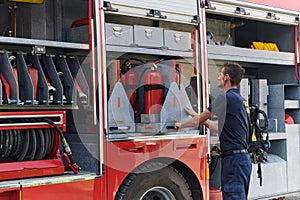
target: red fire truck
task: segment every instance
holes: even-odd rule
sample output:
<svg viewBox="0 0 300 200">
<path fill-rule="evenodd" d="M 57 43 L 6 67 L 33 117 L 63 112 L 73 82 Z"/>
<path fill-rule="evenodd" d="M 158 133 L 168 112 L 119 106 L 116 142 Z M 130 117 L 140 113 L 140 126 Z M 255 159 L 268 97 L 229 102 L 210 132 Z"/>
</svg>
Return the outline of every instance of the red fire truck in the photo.
<svg viewBox="0 0 300 200">
<path fill-rule="evenodd" d="M 211 100 L 220 92 L 215 83 L 219 68 L 225 60 L 241 63 L 246 69 L 246 76 L 241 85 L 240 91 L 251 103 L 256 104 L 269 115 L 269 138 L 271 145 L 266 162 L 261 164 L 263 180 L 262 187 L 256 177 L 257 165 L 253 165 L 253 170 L 249 198 L 256 199 L 281 197 L 300 191 L 299 128 L 299 100 L 298 47 L 299 3 L 281 5 L 274 1 L 200 0 L 187 1 L 131 0 L 94 1 L 90 0 L 0 0 L 1 21 L 0 55 L 0 199 L 7 200 L 64 199 L 118 199 L 122 200 L 155 199 L 167 200 L 186 199 L 221 199 L 219 177 L 220 165 L 217 150 L 219 144 L 217 135 L 202 126 L 180 130 L 174 129 L 174 122 L 189 120 L 190 116 L 184 111 L 184 107 L 191 107 L 198 113 L 207 108 Z"/>
</svg>

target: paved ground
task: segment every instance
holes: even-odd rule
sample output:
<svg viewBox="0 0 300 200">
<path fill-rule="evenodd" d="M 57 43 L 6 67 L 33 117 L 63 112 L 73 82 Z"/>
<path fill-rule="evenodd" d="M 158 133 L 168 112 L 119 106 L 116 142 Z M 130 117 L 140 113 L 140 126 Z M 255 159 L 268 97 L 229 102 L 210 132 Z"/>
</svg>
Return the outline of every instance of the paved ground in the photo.
<svg viewBox="0 0 300 200">
<path fill-rule="evenodd" d="M 300 200 L 300 196 L 289 196 L 291 197 L 286 197 L 285 200 Z"/>
<path fill-rule="evenodd" d="M 300 193 L 287 197 L 285 197 L 285 200 L 300 200 Z"/>
<path fill-rule="evenodd" d="M 286 198 L 280 198 L 266 199 L 267 200 L 300 200 L 300 193 L 296 193 L 289 196 L 284 197 Z"/>
<path fill-rule="evenodd" d="M 289 196 L 291 197 L 287 197 L 283 200 L 300 200 L 300 196 Z"/>
</svg>

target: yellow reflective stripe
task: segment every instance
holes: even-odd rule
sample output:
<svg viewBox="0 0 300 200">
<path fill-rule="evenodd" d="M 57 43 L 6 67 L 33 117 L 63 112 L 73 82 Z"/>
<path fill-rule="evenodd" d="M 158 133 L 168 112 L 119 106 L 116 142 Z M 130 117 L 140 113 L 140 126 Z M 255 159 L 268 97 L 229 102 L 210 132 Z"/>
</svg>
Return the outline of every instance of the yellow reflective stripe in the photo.
<svg viewBox="0 0 300 200">
<path fill-rule="evenodd" d="M 210 178 L 210 171 L 208 166 L 206 169 L 206 179 L 209 180 Z"/>
</svg>

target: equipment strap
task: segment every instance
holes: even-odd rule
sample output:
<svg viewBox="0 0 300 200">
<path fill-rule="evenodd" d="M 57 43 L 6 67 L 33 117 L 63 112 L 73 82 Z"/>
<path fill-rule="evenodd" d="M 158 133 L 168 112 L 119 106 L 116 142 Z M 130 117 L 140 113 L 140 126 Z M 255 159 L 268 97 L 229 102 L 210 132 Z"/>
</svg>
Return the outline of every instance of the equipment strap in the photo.
<svg viewBox="0 0 300 200">
<path fill-rule="evenodd" d="M 128 85 L 124 86 L 125 90 L 127 90 L 134 89 L 134 90 L 138 87 L 135 85 Z"/>
<path fill-rule="evenodd" d="M 259 161 L 258 166 L 258 168 L 257 173 L 258 177 L 260 180 L 260 186 L 262 186 L 262 175 L 261 164 Z"/>
<path fill-rule="evenodd" d="M 165 88 L 164 85 L 158 84 L 154 84 L 156 85 L 145 85 L 144 87 L 144 91 L 155 90 L 164 89 Z"/>
</svg>

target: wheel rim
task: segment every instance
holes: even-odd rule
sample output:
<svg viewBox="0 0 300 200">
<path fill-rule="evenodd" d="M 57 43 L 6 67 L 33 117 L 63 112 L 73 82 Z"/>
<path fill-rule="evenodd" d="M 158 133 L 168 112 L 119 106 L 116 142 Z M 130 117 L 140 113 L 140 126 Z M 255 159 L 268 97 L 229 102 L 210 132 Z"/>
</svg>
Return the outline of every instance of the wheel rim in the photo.
<svg viewBox="0 0 300 200">
<path fill-rule="evenodd" d="M 159 187 L 154 187 L 148 190 L 144 193 L 140 199 L 141 200 L 176 200 L 176 199 L 172 192 L 168 189 L 164 187 L 158 186 Z"/>
</svg>

